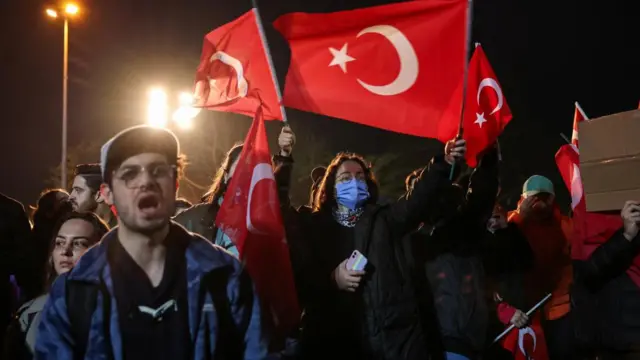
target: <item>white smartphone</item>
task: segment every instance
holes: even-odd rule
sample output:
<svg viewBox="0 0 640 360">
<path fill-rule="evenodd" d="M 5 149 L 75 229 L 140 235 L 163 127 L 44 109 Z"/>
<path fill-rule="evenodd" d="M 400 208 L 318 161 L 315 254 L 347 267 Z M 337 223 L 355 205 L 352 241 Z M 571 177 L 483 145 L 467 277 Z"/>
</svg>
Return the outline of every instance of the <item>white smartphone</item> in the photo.
<svg viewBox="0 0 640 360">
<path fill-rule="evenodd" d="M 364 270 L 368 262 L 367 258 L 363 255 L 357 250 L 354 250 L 354 251 L 347 262 L 346 267 L 347 265 L 347 269 L 356 271 L 360 271 Z"/>
</svg>

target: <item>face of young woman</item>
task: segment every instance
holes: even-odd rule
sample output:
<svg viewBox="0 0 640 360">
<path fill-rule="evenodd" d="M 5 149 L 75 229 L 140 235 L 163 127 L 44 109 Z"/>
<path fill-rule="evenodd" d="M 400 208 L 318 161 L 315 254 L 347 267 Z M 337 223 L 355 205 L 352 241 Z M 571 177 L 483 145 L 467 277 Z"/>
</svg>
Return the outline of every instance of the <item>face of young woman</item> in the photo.
<svg viewBox="0 0 640 360">
<path fill-rule="evenodd" d="M 73 267 L 78 260 L 88 249 L 93 242 L 95 236 L 93 226 L 87 221 L 80 219 L 72 219 L 65 222 L 60 228 L 56 237 L 52 257 L 53 264 L 55 272 L 59 275 L 68 271 Z"/>
</svg>

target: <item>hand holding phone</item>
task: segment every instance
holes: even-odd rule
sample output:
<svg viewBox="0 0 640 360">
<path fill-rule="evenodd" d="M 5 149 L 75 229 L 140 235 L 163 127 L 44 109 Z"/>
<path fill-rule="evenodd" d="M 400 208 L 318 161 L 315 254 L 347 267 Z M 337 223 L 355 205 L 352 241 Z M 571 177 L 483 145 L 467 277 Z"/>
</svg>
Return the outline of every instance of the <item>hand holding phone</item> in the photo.
<svg viewBox="0 0 640 360">
<path fill-rule="evenodd" d="M 365 271 L 363 270 L 367 263 L 367 259 L 360 253 L 356 250 L 350 257 L 339 264 L 332 274 L 338 288 L 345 291 L 351 292 L 355 292 L 357 288 L 358 288 L 363 276 L 365 275 Z M 357 269 L 363 269 L 361 270 L 355 270 Z"/>
</svg>

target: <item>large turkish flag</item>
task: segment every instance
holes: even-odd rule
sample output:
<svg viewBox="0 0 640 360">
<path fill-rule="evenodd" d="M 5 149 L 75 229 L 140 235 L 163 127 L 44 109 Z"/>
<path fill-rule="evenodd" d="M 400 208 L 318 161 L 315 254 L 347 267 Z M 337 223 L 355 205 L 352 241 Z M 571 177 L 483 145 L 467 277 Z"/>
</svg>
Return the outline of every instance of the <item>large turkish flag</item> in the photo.
<svg viewBox="0 0 640 360">
<path fill-rule="evenodd" d="M 257 107 L 262 103 L 265 119 L 282 119 L 282 115 L 275 86 L 266 54 L 259 31 L 255 9 L 254 8 L 233 21 L 215 29 L 205 36 L 200 63 L 197 69 L 195 90 L 196 106 L 221 111 L 233 112 L 253 116 Z"/>
<path fill-rule="evenodd" d="M 291 50 L 291 60 L 284 91 L 284 102 L 286 106 L 339 118 L 400 133 L 435 138 L 437 133 L 437 123 L 463 71 L 464 59 L 466 0 L 424 0 L 405 2 L 346 11 L 320 14 L 292 13 L 281 16 L 274 23 L 275 28 L 288 40 Z"/>
<path fill-rule="evenodd" d="M 505 127 L 512 120 L 512 115 L 496 76 L 481 46 L 478 45 L 470 61 L 468 73 L 468 84 L 466 92 L 463 126 L 463 137 L 467 142 L 467 148 L 466 159 L 469 166 L 473 167 L 477 166 L 477 158 L 479 154 L 495 142 Z M 456 136 L 460 122 L 463 86 L 460 80 L 458 89 L 454 92 L 448 107 L 444 113 L 439 125 L 438 139 L 444 142 Z"/>
<path fill-rule="evenodd" d="M 236 168 L 227 189 L 216 219 L 216 225 L 229 236 L 238 248 L 240 256 L 256 286 L 259 295 L 264 305 L 264 309 L 271 313 L 279 335 L 284 335 L 299 323 L 300 315 L 282 217 L 262 113 L 259 107 L 248 133 Z M 264 320 L 269 323 L 270 317 L 263 316 Z"/>
</svg>

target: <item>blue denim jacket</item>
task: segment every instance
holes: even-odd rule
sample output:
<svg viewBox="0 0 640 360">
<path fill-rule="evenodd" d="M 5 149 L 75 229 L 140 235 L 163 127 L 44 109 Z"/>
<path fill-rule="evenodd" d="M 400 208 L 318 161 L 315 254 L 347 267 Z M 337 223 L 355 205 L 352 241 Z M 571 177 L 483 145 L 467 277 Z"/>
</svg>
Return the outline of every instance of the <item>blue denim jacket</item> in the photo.
<svg viewBox="0 0 640 360">
<path fill-rule="evenodd" d="M 187 278 L 188 316 L 193 358 L 197 360 L 214 358 L 218 328 L 217 314 L 208 291 L 203 299 L 199 296 L 201 280 L 207 273 L 227 267 L 230 271 L 226 288 L 232 317 L 236 325 L 240 326 L 244 319 L 249 318 L 248 326 L 244 332 L 244 359 L 265 359 L 267 355 L 267 342 L 262 332 L 260 308 L 258 299 L 255 295 L 251 297 L 239 296 L 241 288 L 254 287 L 249 281 L 240 262 L 226 251 L 213 245 L 200 236 L 186 231 L 176 223 L 172 223 L 172 234 L 176 231 L 182 235 L 190 237 L 190 243 L 185 253 L 187 264 Z M 72 359 L 74 345 L 66 303 L 65 290 L 67 280 L 103 284 L 111 298 L 110 303 L 109 319 L 105 319 L 102 307 L 104 303 L 102 292 L 98 292 L 96 311 L 93 312 L 86 350 L 85 359 L 105 359 L 122 360 L 122 341 L 110 269 L 107 260 L 107 245 L 112 241 L 117 241 L 117 228 L 106 234 L 101 242 L 86 252 L 71 271 L 59 277 L 53 284 L 48 301 L 43 310 L 36 347 L 35 359 Z M 105 336 L 106 321 L 109 325 L 109 335 Z"/>
</svg>

